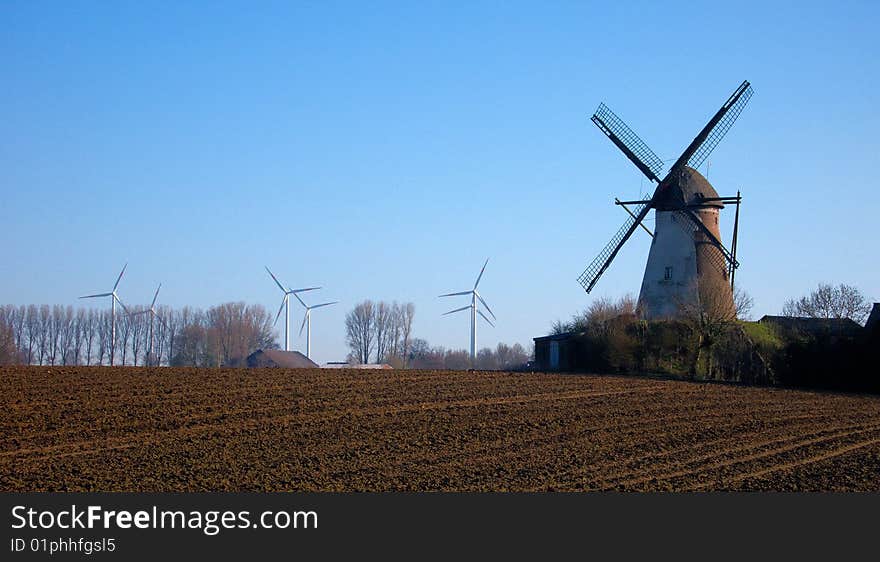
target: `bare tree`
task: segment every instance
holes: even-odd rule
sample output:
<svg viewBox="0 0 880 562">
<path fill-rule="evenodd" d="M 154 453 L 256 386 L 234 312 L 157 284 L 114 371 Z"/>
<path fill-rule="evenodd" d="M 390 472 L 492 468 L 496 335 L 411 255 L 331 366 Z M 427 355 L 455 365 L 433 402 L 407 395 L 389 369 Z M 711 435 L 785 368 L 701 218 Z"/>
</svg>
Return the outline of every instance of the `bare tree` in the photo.
<svg viewBox="0 0 880 562">
<path fill-rule="evenodd" d="M 397 316 L 397 321 L 400 331 L 400 343 L 398 355 L 403 358 L 404 366 L 408 366 L 408 358 L 410 354 L 410 350 L 412 330 L 412 325 L 415 313 L 415 305 L 409 302 L 399 308 Z"/>
<path fill-rule="evenodd" d="M 76 317 L 75 312 L 72 306 L 57 306 L 53 308 L 53 314 L 56 318 L 58 344 L 57 359 L 61 364 L 68 365 L 68 364 L 75 365 L 77 362 L 77 358 L 73 351 L 75 346 L 76 334 Z"/>
<path fill-rule="evenodd" d="M 277 348 L 272 331 L 271 314 L 261 305 L 247 305 L 241 301 L 214 306 L 207 312 L 207 334 L 211 349 L 216 351 L 218 365 L 240 365 L 249 354 L 258 349 Z"/>
<path fill-rule="evenodd" d="M 733 296 L 735 309 L 736 318 L 742 320 L 749 320 L 751 317 L 751 311 L 754 305 L 753 299 L 750 294 L 740 287 L 736 287 L 733 292 Z"/>
<path fill-rule="evenodd" d="M 0 323 L 0 365 L 4 365 L 15 364 L 19 362 L 21 358 L 15 345 L 15 337 L 13 328 L 11 324 L 5 321 Z"/>
<path fill-rule="evenodd" d="M 32 364 L 35 358 L 35 347 L 39 337 L 39 332 L 40 322 L 36 305 L 28 305 L 27 310 L 27 316 L 25 329 L 27 344 L 27 349 L 25 355 L 25 363 Z"/>
<path fill-rule="evenodd" d="M 871 307 L 864 295 L 856 287 L 844 284 L 835 287 L 829 284 L 821 283 L 818 288 L 808 295 L 796 300 L 792 299 L 785 302 L 783 310 L 783 316 L 835 319 L 849 318 L 860 324 L 864 323 L 870 311 Z"/>
<path fill-rule="evenodd" d="M 690 371 L 691 376 L 696 376 L 705 351 L 710 350 L 731 323 L 737 319 L 737 312 L 735 307 L 730 305 L 731 294 L 729 285 L 722 285 L 715 283 L 700 283 L 699 278 L 696 282 L 698 287 L 699 303 L 679 302 L 678 307 L 681 313 L 681 318 L 690 328 L 696 336 L 696 349 Z M 707 373 L 712 373 L 711 361 L 712 355 L 708 354 L 709 364 L 706 369 Z"/>
<path fill-rule="evenodd" d="M 39 365 L 43 365 L 47 356 L 48 348 L 48 343 L 51 326 L 51 313 L 49 305 L 41 305 L 39 309 L 37 325 L 37 335 L 38 339 L 36 352 Z"/>
<path fill-rule="evenodd" d="M 374 327 L 376 314 L 373 302 L 369 300 L 365 300 L 348 313 L 345 320 L 347 342 L 355 359 L 362 364 L 369 363 L 370 357 L 375 347 L 375 331 Z"/>
<path fill-rule="evenodd" d="M 119 316 L 117 323 L 116 344 L 115 351 L 117 352 L 111 357 L 115 357 L 121 354 L 121 360 L 124 367 L 127 363 L 127 361 L 129 346 L 129 341 L 131 336 L 132 328 L 131 315 L 124 313 Z"/>
<path fill-rule="evenodd" d="M 142 359 L 142 353 L 146 346 L 145 338 L 147 333 L 145 320 L 148 314 L 142 306 L 137 306 L 130 310 L 128 321 L 130 326 L 131 334 L 131 346 L 133 361 L 133 365 L 137 366 L 139 358 Z"/>
<path fill-rule="evenodd" d="M 385 301 L 380 301 L 375 307 L 375 316 L 373 326 L 374 326 L 376 346 L 376 363 L 382 363 L 388 354 L 390 341 L 390 333 L 392 330 L 393 317 L 391 313 L 391 308 Z"/>
<path fill-rule="evenodd" d="M 112 330 L 111 326 L 112 320 L 110 312 L 101 310 L 98 314 L 97 321 L 98 345 L 98 365 L 104 364 L 104 358 L 106 355 L 109 365 L 109 358 L 111 357 L 110 348 L 112 344 Z"/>
<path fill-rule="evenodd" d="M 26 330 L 26 326 L 27 308 L 23 305 L 21 305 L 16 312 L 13 323 L 13 329 L 15 337 L 15 346 L 19 353 L 22 353 L 24 349 L 24 341 Z"/>
<path fill-rule="evenodd" d="M 571 332 L 597 331 L 602 332 L 606 329 L 610 321 L 622 316 L 631 316 L 636 314 L 636 299 L 629 293 L 616 300 L 610 297 L 600 297 L 595 300 L 582 312 L 573 316 L 571 320 L 567 322 L 557 320 L 552 326 L 551 333 L 556 334 Z"/>
<path fill-rule="evenodd" d="M 84 342 L 85 364 L 91 366 L 93 347 L 97 339 L 98 319 L 99 317 L 97 312 L 93 309 L 89 309 L 85 318 L 85 322 L 83 326 L 84 336 Z"/>
</svg>

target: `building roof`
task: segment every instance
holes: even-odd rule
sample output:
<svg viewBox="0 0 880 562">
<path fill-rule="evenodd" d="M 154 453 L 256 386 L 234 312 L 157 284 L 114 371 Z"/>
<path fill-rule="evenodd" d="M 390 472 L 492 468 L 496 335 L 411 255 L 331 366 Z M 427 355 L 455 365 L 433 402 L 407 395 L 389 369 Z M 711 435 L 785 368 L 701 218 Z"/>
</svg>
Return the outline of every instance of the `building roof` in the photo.
<svg viewBox="0 0 880 562">
<path fill-rule="evenodd" d="M 770 323 L 787 329 L 791 329 L 809 333 L 829 333 L 845 335 L 855 335 L 863 330 L 861 325 L 849 318 L 820 318 L 777 316 L 765 315 L 758 321 L 762 323 Z"/>
<path fill-rule="evenodd" d="M 719 198 L 718 193 L 705 177 L 698 171 L 689 167 L 683 167 L 677 182 L 670 185 L 664 196 L 659 199 L 656 206 L 659 210 L 678 209 L 685 205 L 699 205 L 704 199 Z M 722 208 L 724 203 L 718 201 L 704 202 L 704 206 Z"/>
<path fill-rule="evenodd" d="M 270 362 L 278 367 L 285 368 L 319 368 L 318 364 L 312 361 L 300 352 L 268 349 L 264 350 L 261 349 L 251 354 L 247 359 L 248 366 L 265 366 L 266 362 Z"/>
<path fill-rule="evenodd" d="M 560 341 L 572 338 L 579 335 L 584 332 L 578 332 L 570 331 L 566 332 L 557 334 L 552 334 L 533 338 L 533 341 L 537 342 L 542 341 Z"/>
<path fill-rule="evenodd" d="M 865 325 L 866 329 L 873 331 L 880 328 L 880 303 L 873 303 L 873 307 Z"/>
</svg>

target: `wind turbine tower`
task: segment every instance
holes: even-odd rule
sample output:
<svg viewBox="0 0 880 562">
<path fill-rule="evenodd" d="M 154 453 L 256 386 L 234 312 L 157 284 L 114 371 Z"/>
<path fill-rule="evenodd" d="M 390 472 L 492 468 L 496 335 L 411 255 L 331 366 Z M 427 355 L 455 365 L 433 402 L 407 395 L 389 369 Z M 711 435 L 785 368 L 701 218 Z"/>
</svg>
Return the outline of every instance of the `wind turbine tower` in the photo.
<svg viewBox="0 0 880 562">
<path fill-rule="evenodd" d="M 289 338 L 289 320 L 290 322 L 289 297 L 291 294 L 295 295 L 299 293 L 319 289 L 321 287 L 313 287 L 293 290 L 291 289 L 285 289 L 284 287 L 273 273 L 272 273 L 266 265 L 266 270 L 272 278 L 283 294 L 282 302 L 275 319 L 275 323 L 276 325 L 282 311 L 285 310 L 285 322 L 284 351 L 290 351 Z"/>
<path fill-rule="evenodd" d="M 155 308 L 156 301 L 162 284 L 160 283 L 154 295 L 154 297 L 149 308 L 147 309 L 132 313 L 134 315 L 149 313 L 150 317 L 149 324 L 149 338 L 148 361 L 153 359 L 154 340 L 153 321 L 155 317 L 167 328 L 167 324 L 163 318 L 158 313 Z"/>
<path fill-rule="evenodd" d="M 310 343 L 311 339 L 310 328 L 310 316 L 311 310 L 335 304 L 339 301 L 328 302 L 310 306 L 306 305 L 302 299 L 295 293 L 293 293 L 296 298 L 305 309 L 304 319 L 299 332 L 300 337 L 302 333 L 304 327 L 307 335 L 306 348 L 306 357 L 310 359 Z"/>
<path fill-rule="evenodd" d="M 489 260 L 487 258 L 477 278 L 472 290 L 441 295 L 440 297 L 471 295 L 471 304 L 445 313 L 444 315 L 452 314 L 464 310 L 470 309 L 471 324 L 470 345 L 470 353 L 472 364 L 476 358 L 476 349 L 477 345 L 476 338 L 477 315 L 479 314 L 484 320 L 494 327 L 494 323 L 478 308 L 478 301 L 483 305 L 492 317 L 497 321 L 496 317 L 487 303 L 481 296 L 477 290 L 479 284 Z"/>
<path fill-rule="evenodd" d="M 116 314 L 116 303 L 118 302 L 125 312 L 128 313 L 128 310 L 117 294 L 116 291 L 127 266 L 127 262 L 122 269 L 115 283 L 111 292 L 82 296 L 79 299 L 105 297 L 111 297 L 111 335 L 110 358 L 110 365 L 114 366 L 116 334 L 116 324 L 115 320 Z"/>
</svg>

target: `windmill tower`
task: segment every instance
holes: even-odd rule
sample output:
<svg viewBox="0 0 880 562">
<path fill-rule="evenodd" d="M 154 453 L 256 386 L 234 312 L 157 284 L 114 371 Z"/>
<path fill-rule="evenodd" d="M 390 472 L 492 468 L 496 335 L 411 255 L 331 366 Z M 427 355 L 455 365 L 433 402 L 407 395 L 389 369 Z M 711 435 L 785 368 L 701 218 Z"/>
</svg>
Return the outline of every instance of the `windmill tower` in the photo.
<svg viewBox="0 0 880 562">
<path fill-rule="evenodd" d="M 656 187 L 651 199 L 635 201 L 615 201 L 627 211 L 629 218 L 578 279 L 588 294 L 625 243 L 639 227 L 645 229 L 653 238 L 639 297 L 639 314 L 646 319 L 662 319 L 674 317 L 689 309 L 708 310 L 713 313 L 732 314 L 734 310 L 732 287 L 736 268 L 740 265 L 735 257 L 740 197 L 720 197 L 708 181 L 697 170 L 729 130 L 754 92 L 748 81 L 744 81 L 693 140 L 662 179 L 663 162 L 625 123 L 602 103 L 591 119 Z M 721 241 L 719 214 L 725 203 L 737 205 L 732 251 L 728 250 Z M 655 210 L 655 232 L 651 232 L 642 224 L 651 209 Z"/>
</svg>

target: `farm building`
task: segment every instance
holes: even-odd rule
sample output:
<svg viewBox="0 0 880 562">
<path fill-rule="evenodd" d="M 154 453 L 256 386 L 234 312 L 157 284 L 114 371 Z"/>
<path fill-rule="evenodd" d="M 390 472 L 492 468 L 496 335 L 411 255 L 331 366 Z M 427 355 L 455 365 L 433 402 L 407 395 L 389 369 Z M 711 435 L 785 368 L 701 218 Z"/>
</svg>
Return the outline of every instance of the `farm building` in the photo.
<svg viewBox="0 0 880 562">
<path fill-rule="evenodd" d="M 247 367 L 251 368 L 262 367 L 295 368 L 318 368 L 319 366 L 304 355 L 296 351 L 264 350 L 260 349 L 248 356 L 246 360 Z"/>
<path fill-rule="evenodd" d="M 816 318 L 775 316 L 765 315 L 758 322 L 771 325 L 778 330 L 784 333 L 814 336 L 824 336 L 834 338 L 855 338 L 862 334 L 864 328 L 856 322 L 848 318 L 837 319 L 833 318 Z"/>
<path fill-rule="evenodd" d="M 865 327 L 869 332 L 875 332 L 880 326 L 880 303 L 874 303 L 870 314 L 866 322 Z"/>
<path fill-rule="evenodd" d="M 577 369 L 579 365 L 583 365 L 583 361 L 578 361 L 584 352 L 579 337 L 584 335 L 580 332 L 567 332 L 556 334 L 533 338 L 535 350 L 535 368 L 544 371 L 568 371 Z"/>
</svg>

